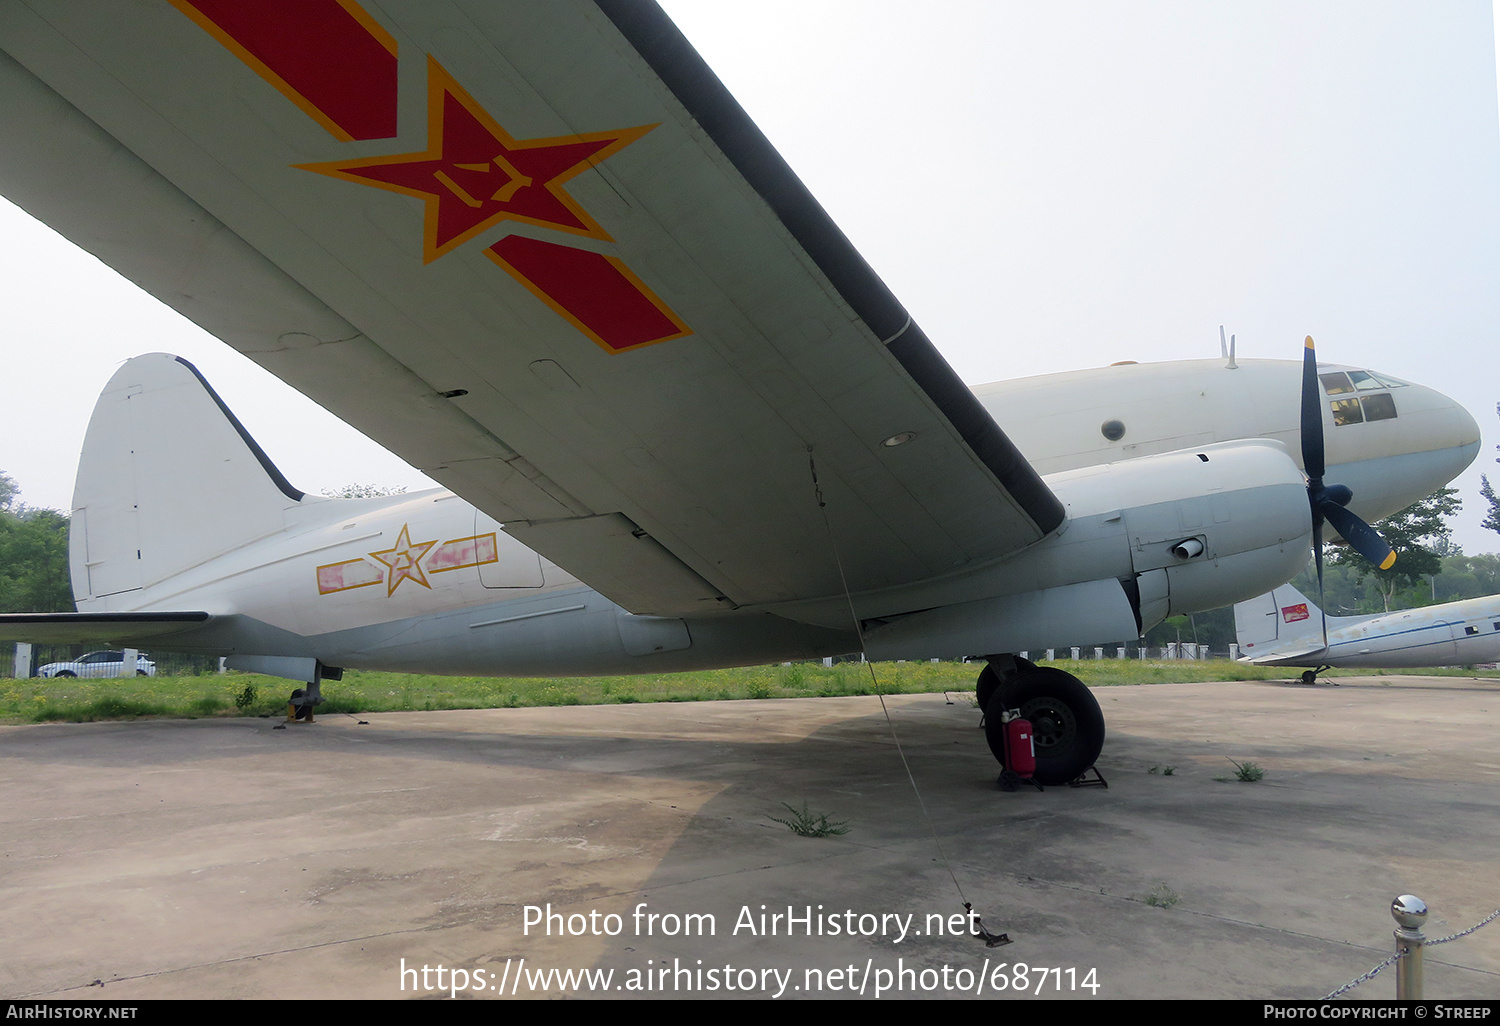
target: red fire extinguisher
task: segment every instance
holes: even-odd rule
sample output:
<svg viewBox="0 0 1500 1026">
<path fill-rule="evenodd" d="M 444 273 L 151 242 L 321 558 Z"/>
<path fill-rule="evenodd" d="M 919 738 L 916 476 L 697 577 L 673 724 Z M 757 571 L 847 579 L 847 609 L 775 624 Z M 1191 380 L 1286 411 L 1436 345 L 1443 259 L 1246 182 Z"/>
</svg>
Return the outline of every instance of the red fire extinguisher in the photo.
<svg viewBox="0 0 1500 1026">
<path fill-rule="evenodd" d="M 1022 717 L 1018 709 L 1002 711 L 1005 770 L 1024 780 L 1030 780 L 1036 771 L 1036 761 L 1033 738 L 1033 728 L 1030 721 Z"/>
</svg>

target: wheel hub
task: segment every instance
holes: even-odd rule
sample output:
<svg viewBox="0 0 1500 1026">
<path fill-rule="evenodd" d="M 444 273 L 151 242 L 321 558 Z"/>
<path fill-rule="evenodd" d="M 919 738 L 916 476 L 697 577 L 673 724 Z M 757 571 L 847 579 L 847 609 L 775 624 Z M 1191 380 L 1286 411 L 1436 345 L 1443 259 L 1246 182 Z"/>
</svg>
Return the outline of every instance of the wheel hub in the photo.
<svg viewBox="0 0 1500 1026">
<path fill-rule="evenodd" d="M 1067 706 L 1047 698 L 1039 698 L 1022 705 L 1021 715 L 1032 724 L 1034 745 L 1039 754 L 1049 754 L 1054 751 L 1065 749 L 1071 744 L 1077 731 L 1077 724 L 1072 712 Z"/>
</svg>

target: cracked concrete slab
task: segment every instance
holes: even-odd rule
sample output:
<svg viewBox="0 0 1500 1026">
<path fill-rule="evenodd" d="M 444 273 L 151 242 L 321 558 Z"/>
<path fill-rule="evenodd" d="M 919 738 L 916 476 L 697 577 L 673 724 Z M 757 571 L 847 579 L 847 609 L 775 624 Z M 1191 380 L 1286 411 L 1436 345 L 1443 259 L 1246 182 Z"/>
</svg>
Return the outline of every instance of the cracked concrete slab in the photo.
<svg viewBox="0 0 1500 1026">
<path fill-rule="evenodd" d="M 8 926 L 0 938 L 0 994 L 12 998 L 422 998 L 459 989 L 467 996 L 850 996 L 1015 996 L 1018 982 L 1051 997 L 1128 997 L 1320 998 L 1386 958 L 1392 949 L 1389 900 L 1408 891 L 1428 900 L 1432 938 L 1473 925 L 1500 904 L 1500 760 L 1494 756 L 1500 681 L 1453 678 L 1341 678 L 1341 686 L 1259 682 L 1098 688 L 1110 732 L 1099 766 L 1111 787 L 1001 793 L 972 702 L 913 696 L 877 697 L 390 714 L 333 716 L 278 732 L 270 720 L 153 721 L 0 728 L 0 851 Z M 1500 996 L 1500 923 L 1427 953 L 1428 997 Z M 774 821 L 800 806 L 849 825 L 845 835 L 804 839 Z M 966 899 L 1014 943 L 994 949 L 950 926 Z M 1388 972 L 1349 995 L 1388 1000 L 1395 990 Z M 1230 760 L 1260 764 L 1262 782 L 1235 782 Z M 587 969 L 593 984 L 537 975 Z"/>
</svg>

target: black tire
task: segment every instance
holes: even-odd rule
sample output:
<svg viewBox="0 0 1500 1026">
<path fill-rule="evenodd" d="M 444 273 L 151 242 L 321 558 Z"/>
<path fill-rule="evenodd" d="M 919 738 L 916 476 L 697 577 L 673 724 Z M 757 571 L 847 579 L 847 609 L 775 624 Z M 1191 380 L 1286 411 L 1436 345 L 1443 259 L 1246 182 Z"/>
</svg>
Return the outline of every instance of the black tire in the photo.
<svg viewBox="0 0 1500 1026">
<path fill-rule="evenodd" d="M 56 678 L 76 678 L 76 674 L 72 671 L 65 670 L 57 672 L 53 676 Z"/>
<path fill-rule="evenodd" d="M 144 677 L 148 676 L 148 672 L 142 669 L 138 669 L 135 674 L 139 677 Z"/>
<path fill-rule="evenodd" d="M 1004 762 L 1002 711 L 1020 708 L 1022 716 L 1032 723 L 1037 764 L 1034 779 L 1043 785 L 1060 785 L 1074 780 L 1095 764 L 1103 746 L 1105 731 L 1103 714 L 1093 694 L 1076 677 L 1051 667 L 1032 669 L 1015 677 L 992 696 L 985 718 L 986 739 L 997 760 Z"/>
<path fill-rule="evenodd" d="M 980 673 L 976 683 L 976 696 L 980 710 L 987 712 L 990 699 L 1001 684 L 999 676 L 994 670 L 992 664 L 987 663 L 985 667 Z M 1014 661 L 1019 675 L 1039 669 L 1035 663 L 1017 656 Z"/>
<path fill-rule="evenodd" d="M 1001 685 L 999 678 L 991 666 L 987 664 L 981 671 L 976 682 L 976 696 L 979 709 L 987 715 L 990 700 Z"/>
<path fill-rule="evenodd" d="M 1316 685 L 1317 671 L 1313 670 L 1305 670 L 1301 675 L 1301 680 L 1304 685 Z"/>
</svg>

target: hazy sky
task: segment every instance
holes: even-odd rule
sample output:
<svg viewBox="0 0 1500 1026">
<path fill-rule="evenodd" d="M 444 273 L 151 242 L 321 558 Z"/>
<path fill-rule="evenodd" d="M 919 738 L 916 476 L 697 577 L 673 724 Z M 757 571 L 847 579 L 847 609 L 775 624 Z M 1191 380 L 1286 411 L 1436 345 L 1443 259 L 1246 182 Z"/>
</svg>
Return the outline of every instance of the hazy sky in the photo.
<svg viewBox="0 0 1500 1026">
<path fill-rule="evenodd" d="M 1240 356 L 1299 359 L 1302 336 L 1313 334 L 1323 360 L 1367 366 L 1437 387 L 1467 405 L 1486 433 L 1480 460 L 1458 483 L 1467 506 L 1456 535 L 1468 552 L 1500 550 L 1500 536 L 1480 529 L 1479 472 L 1493 471 L 1500 428 L 1500 144 L 1493 8 L 1488 0 L 1461 2 L 1070 2 L 802 0 L 730 6 L 714 0 L 667 0 L 665 7 L 960 373 L 970 383 L 1107 364 L 1217 356 L 1219 324 L 1238 336 Z M 145 351 L 172 351 L 195 362 L 296 486 L 314 492 L 353 481 L 421 487 L 425 479 L 15 209 L 0 202 L 0 366 L 8 412 L 0 459 L 30 505 L 68 507 L 78 451 L 95 396 L 121 360 Z"/>
</svg>

